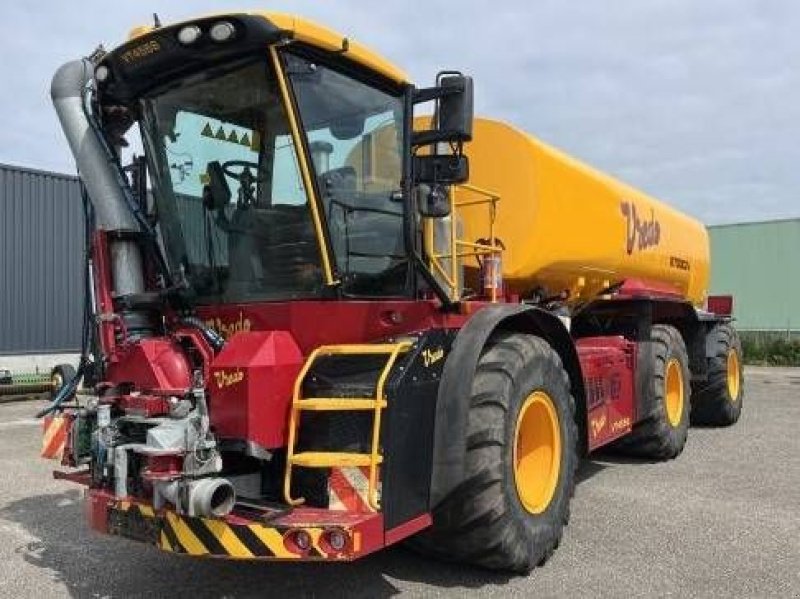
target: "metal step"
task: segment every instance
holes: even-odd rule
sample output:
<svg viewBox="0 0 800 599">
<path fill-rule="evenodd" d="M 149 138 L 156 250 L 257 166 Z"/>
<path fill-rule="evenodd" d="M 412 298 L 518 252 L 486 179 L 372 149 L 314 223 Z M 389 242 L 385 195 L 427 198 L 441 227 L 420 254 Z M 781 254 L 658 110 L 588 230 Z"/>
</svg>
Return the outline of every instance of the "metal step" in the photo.
<svg viewBox="0 0 800 599">
<path fill-rule="evenodd" d="M 302 467 L 313 468 L 350 467 L 367 467 L 372 465 L 372 455 L 363 453 L 327 452 L 302 452 L 292 455 L 290 459 L 293 465 Z M 382 455 L 375 456 L 376 464 L 382 463 Z"/>
<path fill-rule="evenodd" d="M 306 398 L 296 401 L 292 406 L 297 409 L 312 411 L 349 411 L 372 410 L 385 408 L 388 405 L 384 399 L 377 403 L 375 399 L 333 398 L 314 397 L 316 398 Z"/>
</svg>

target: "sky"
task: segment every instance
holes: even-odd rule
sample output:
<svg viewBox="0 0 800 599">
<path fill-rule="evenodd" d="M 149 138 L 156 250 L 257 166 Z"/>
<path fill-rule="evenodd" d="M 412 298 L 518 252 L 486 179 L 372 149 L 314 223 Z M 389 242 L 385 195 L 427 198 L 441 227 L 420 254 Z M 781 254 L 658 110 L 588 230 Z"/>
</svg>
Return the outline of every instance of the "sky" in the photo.
<svg viewBox="0 0 800 599">
<path fill-rule="evenodd" d="M 649 193 L 710 224 L 800 217 L 800 34 L 800 3 L 789 0 L 510 0 L 495 2 L 472 0 L 391 0 L 265 1 L 261 3 L 194 0 L 117 2 L 40 0 L 36 2 L 7 2 L 0 10 L 4 26 L 0 72 L 0 162 L 73 173 L 74 164 L 50 103 L 49 88 L 52 75 L 61 63 L 88 54 L 101 42 L 109 49 L 124 41 L 130 27 L 151 22 L 154 10 L 164 24 L 216 11 L 263 9 L 295 13 L 314 19 L 372 47 L 404 69 L 419 86 L 430 85 L 439 69 L 457 69 L 475 77 L 476 112 L 513 123 L 556 147 Z"/>
</svg>

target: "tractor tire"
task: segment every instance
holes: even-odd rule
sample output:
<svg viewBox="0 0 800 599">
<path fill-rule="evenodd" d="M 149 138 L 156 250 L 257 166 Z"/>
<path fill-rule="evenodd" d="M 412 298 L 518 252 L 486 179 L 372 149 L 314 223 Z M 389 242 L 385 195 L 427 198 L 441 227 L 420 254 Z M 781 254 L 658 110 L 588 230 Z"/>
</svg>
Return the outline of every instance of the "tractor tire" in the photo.
<svg viewBox="0 0 800 599">
<path fill-rule="evenodd" d="M 432 527 L 411 540 L 411 545 L 425 553 L 449 561 L 456 561 L 496 570 L 526 573 L 545 562 L 558 545 L 569 516 L 569 504 L 574 490 L 578 440 L 574 400 L 571 395 L 569 378 L 558 355 L 545 340 L 532 335 L 500 332 L 490 339 L 479 360 L 473 381 L 468 419 L 465 479 L 434 511 Z"/>
<path fill-rule="evenodd" d="M 693 384 L 691 402 L 691 424 L 709 426 L 730 426 L 737 422 L 740 416 L 744 397 L 742 359 L 742 346 L 737 332 L 729 322 L 717 325 L 708 333 L 714 346 L 714 356 L 708 359 L 708 381 Z"/>
<path fill-rule="evenodd" d="M 50 378 L 53 386 L 50 394 L 54 397 L 64 385 L 70 382 L 77 375 L 75 368 L 69 364 L 60 364 L 51 369 Z"/>
<path fill-rule="evenodd" d="M 677 329 L 668 325 L 653 325 L 651 335 L 652 378 L 648 386 L 643 403 L 649 409 L 630 434 L 615 443 L 611 449 L 627 455 L 649 459 L 666 460 L 675 458 L 682 452 L 687 439 L 689 424 L 690 373 L 688 363 L 688 355 L 683 338 Z"/>
</svg>

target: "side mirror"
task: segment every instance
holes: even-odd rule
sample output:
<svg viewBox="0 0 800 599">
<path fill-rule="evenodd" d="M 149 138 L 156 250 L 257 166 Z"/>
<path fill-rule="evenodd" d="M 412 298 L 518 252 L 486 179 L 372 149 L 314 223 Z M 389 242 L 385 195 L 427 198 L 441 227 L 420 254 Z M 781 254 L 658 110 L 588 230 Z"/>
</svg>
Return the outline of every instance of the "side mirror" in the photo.
<svg viewBox="0 0 800 599">
<path fill-rule="evenodd" d="M 453 75 L 440 78 L 439 87 L 447 93 L 440 99 L 438 118 L 438 126 L 439 132 L 446 136 L 448 140 L 458 142 L 466 142 L 472 139 L 474 112 L 474 95 L 472 78 L 464 75 Z"/>
<path fill-rule="evenodd" d="M 436 129 L 414 132 L 411 144 L 417 146 L 438 143 L 461 143 L 471 141 L 473 133 L 474 107 L 474 91 L 472 78 L 461 74 L 439 75 L 436 87 L 417 90 L 415 94 L 414 103 L 418 104 L 435 100 L 438 102 L 436 113 Z"/>
<path fill-rule="evenodd" d="M 446 186 L 437 184 L 430 185 L 422 184 L 416 187 L 418 212 L 424 217 L 433 218 L 443 218 L 448 216 L 451 211 L 449 190 Z"/>
<path fill-rule="evenodd" d="M 210 211 L 221 209 L 227 206 L 231 200 L 231 192 L 222 165 L 217 161 L 208 162 L 207 169 L 208 183 L 203 190 L 203 202 L 206 209 Z"/>
</svg>

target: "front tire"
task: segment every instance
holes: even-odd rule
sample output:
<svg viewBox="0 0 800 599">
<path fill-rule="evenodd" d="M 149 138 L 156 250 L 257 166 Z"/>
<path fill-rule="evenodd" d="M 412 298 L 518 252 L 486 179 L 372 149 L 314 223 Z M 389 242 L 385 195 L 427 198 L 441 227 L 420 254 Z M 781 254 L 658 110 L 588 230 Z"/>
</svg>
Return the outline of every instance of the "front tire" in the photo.
<svg viewBox="0 0 800 599">
<path fill-rule="evenodd" d="M 465 479 L 435 511 L 433 527 L 413 540 L 413 545 L 434 556 L 493 569 L 525 573 L 546 561 L 558 544 L 569 515 L 569 504 L 574 489 L 575 471 L 578 460 L 574 401 L 571 395 L 569 379 L 559 357 L 546 341 L 536 336 L 501 332 L 490 339 L 479 361 L 473 381 L 469 412 Z"/>
<path fill-rule="evenodd" d="M 741 342 L 736 330 L 727 322 L 715 326 L 708 334 L 714 347 L 714 355 L 708 361 L 708 380 L 693 385 L 691 403 L 691 420 L 693 424 L 712 426 L 729 426 L 737 422 L 741 413 L 744 395 L 742 366 L 743 362 Z"/>
</svg>

